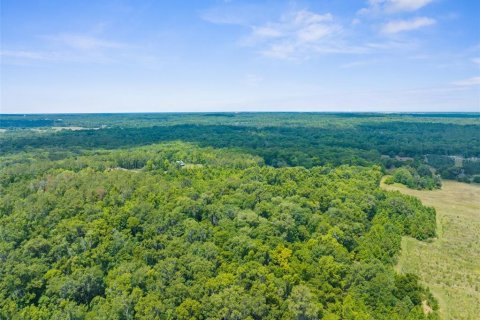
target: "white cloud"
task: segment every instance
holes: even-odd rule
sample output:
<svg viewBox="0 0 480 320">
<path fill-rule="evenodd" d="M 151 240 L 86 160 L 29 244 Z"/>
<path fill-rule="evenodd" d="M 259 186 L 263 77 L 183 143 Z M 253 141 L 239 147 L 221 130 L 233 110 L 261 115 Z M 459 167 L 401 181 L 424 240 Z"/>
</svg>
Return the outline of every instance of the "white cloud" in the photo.
<svg viewBox="0 0 480 320">
<path fill-rule="evenodd" d="M 284 36 L 284 33 L 280 30 L 276 28 L 273 26 L 264 26 L 256 27 L 254 26 L 252 31 L 255 36 L 261 38 L 276 38 Z"/>
<path fill-rule="evenodd" d="M 0 56 L 5 57 L 22 59 L 43 60 L 47 57 L 46 56 L 45 54 L 41 52 L 30 51 L 16 50 L 3 50 L 1 51 L 0 52 Z"/>
<path fill-rule="evenodd" d="M 278 58 L 295 58 L 298 53 L 320 52 L 319 48 L 321 47 L 325 49 L 329 47 L 328 40 L 340 35 L 342 28 L 334 21 L 334 17 L 329 13 L 324 14 L 320 14 L 306 10 L 299 10 L 283 15 L 278 21 L 263 23 L 265 24 L 251 26 L 251 32 L 247 37 L 243 39 L 242 43 L 249 46 L 257 46 L 262 47 L 260 51 L 263 55 Z"/>
<path fill-rule="evenodd" d="M 453 83 L 455 86 L 464 87 L 479 86 L 480 84 L 480 78 L 478 75 L 477 77 L 473 77 L 466 79 L 460 80 Z"/>
<path fill-rule="evenodd" d="M 216 6 L 206 10 L 200 11 L 200 17 L 205 21 L 216 24 L 237 25 L 247 26 L 260 17 L 263 17 L 263 8 L 257 4 L 242 4 L 226 3 L 226 5 Z"/>
<path fill-rule="evenodd" d="M 333 27 L 322 25 L 318 25 L 314 24 L 314 25 L 307 26 L 304 28 L 298 31 L 298 40 L 305 43 L 310 42 L 314 42 L 318 40 L 327 36 L 335 31 Z"/>
<path fill-rule="evenodd" d="M 359 61 L 355 61 L 347 63 L 346 63 L 340 66 L 340 68 L 344 69 L 348 69 L 352 68 L 361 67 L 372 64 L 372 61 L 370 60 L 357 60 Z"/>
<path fill-rule="evenodd" d="M 322 14 L 317 14 L 306 10 L 302 10 L 295 13 L 294 16 L 293 22 L 297 25 L 305 25 L 305 24 L 309 25 L 324 22 L 328 22 L 333 20 L 333 16 L 329 13 L 321 15 Z"/>
<path fill-rule="evenodd" d="M 359 11 L 360 14 L 367 14 L 374 13 L 372 14 L 386 13 L 390 14 L 402 12 L 413 12 L 418 10 L 430 4 L 434 0 L 368 0 L 368 7 L 364 8 Z"/>
<path fill-rule="evenodd" d="M 280 43 L 276 44 L 272 44 L 268 46 L 269 47 L 261 51 L 262 54 L 269 57 L 285 59 L 292 58 L 297 48 L 293 44 L 287 43 Z"/>
<path fill-rule="evenodd" d="M 123 44 L 99 38 L 94 36 L 83 34 L 77 34 L 61 33 L 63 34 L 45 36 L 44 38 L 58 44 L 66 46 L 74 49 L 81 50 L 92 50 L 114 48 L 120 48 L 124 46 Z"/>
<path fill-rule="evenodd" d="M 111 41 L 88 34 L 74 33 L 61 33 L 59 34 L 39 36 L 39 39 L 43 40 L 42 45 L 32 49 L 10 49 L 0 51 L 0 56 L 6 59 L 1 63 L 25 64 L 29 64 L 35 61 L 58 62 L 87 62 L 98 63 L 113 62 L 114 50 L 131 48 L 131 46 L 118 42 Z"/>
<path fill-rule="evenodd" d="M 389 10 L 392 12 L 398 12 L 405 11 L 409 12 L 418 10 L 432 2 L 434 0 L 392 0 L 388 1 L 384 1 L 387 2 L 387 10 Z"/>
<path fill-rule="evenodd" d="M 362 21 L 358 18 L 353 19 L 351 23 L 341 24 L 340 19 L 329 13 L 319 13 L 309 10 L 292 10 L 285 13 L 275 20 L 256 17 L 248 19 L 244 13 L 246 9 L 238 8 L 239 17 L 232 16 L 232 11 L 216 7 L 203 13 L 201 17 L 208 22 L 219 24 L 228 24 L 235 25 L 250 31 L 237 42 L 241 45 L 254 48 L 260 54 L 269 57 L 293 60 L 305 60 L 315 55 L 330 54 L 357 54 L 376 53 L 380 50 L 385 51 L 412 50 L 418 47 L 418 42 L 411 39 L 405 42 L 393 42 L 372 38 L 378 42 L 374 43 L 359 33 L 357 25 Z M 434 19 L 423 17 L 407 20 L 396 20 L 386 23 L 381 30 L 388 35 L 416 29 L 437 23 Z M 390 5 L 414 8 L 420 5 L 402 1 L 392 1 Z M 383 0 L 373 0 L 369 3 L 376 6 L 385 5 Z"/>
<path fill-rule="evenodd" d="M 269 22 L 259 26 L 252 26 L 252 32 L 249 38 L 250 41 L 259 41 L 271 38 L 280 38 L 294 40 L 297 42 L 310 42 L 315 41 L 332 33 L 338 26 L 334 25 L 332 15 L 327 13 L 323 15 L 304 10 L 295 12 L 284 15 L 278 22 Z"/>
<path fill-rule="evenodd" d="M 397 20 L 391 21 L 385 24 L 382 28 L 382 33 L 392 34 L 401 32 L 410 31 L 428 26 L 434 25 L 436 22 L 435 20 L 427 17 L 419 17 L 414 19 L 406 20 Z"/>
<path fill-rule="evenodd" d="M 76 61 L 81 61 L 79 56 L 74 56 L 71 54 L 54 50 L 40 50 L 36 51 L 32 50 L 1 50 L 0 53 L 1 60 L 1 64 L 25 65 L 29 65 L 36 62 L 53 62 Z"/>
<path fill-rule="evenodd" d="M 352 25 L 356 25 L 361 24 L 361 20 L 357 18 L 353 18 L 355 19 L 352 19 L 351 23 Z"/>
</svg>

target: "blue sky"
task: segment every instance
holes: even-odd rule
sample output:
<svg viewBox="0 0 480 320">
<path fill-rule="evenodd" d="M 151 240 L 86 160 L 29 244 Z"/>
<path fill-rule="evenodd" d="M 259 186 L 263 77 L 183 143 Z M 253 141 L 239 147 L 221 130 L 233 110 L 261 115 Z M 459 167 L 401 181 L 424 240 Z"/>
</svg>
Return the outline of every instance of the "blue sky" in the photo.
<svg viewBox="0 0 480 320">
<path fill-rule="evenodd" d="M 1 113 L 130 112 L 209 111 L 386 111 L 414 112 L 480 111 L 480 1 L 455 0 L 247 1 L 169 1 L 123 0 L 91 1 L 1 0 Z"/>
</svg>

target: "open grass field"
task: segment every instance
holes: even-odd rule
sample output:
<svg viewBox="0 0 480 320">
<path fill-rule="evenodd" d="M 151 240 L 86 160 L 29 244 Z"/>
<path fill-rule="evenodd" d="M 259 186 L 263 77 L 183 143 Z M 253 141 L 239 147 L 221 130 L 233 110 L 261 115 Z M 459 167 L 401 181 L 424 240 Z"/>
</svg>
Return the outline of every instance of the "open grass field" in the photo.
<svg viewBox="0 0 480 320">
<path fill-rule="evenodd" d="M 392 185 L 381 184 L 383 188 L 389 190 L 397 190 L 403 193 L 418 197 L 425 205 L 435 207 L 437 214 L 438 238 L 429 243 L 406 237 L 402 238 L 402 252 L 397 265 L 397 271 L 404 273 L 413 273 L 417 274 L 438 300 L 440 305 L 440 315 L 444 320 L 457 319 L 480 319 L 480 185 L 468 184 L 451 181 L 443 181 L 442 190 L 426 191 L 412 190 L 398 184 Z"/>
</svg>

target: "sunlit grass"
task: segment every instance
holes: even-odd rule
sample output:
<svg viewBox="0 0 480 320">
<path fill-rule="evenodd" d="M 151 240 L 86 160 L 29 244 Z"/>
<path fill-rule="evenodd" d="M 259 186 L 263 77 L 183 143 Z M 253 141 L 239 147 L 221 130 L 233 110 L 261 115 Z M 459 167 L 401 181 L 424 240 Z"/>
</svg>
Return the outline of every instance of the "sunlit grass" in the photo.
<svg viewBox="0 0 480 320">
<path fill-rule="evenodd" d="M 443 319 L 480 319 L 480 185 L 468 184 L 444 180 L 442 190 L 422 191 L 409 189 L 401 185 L 381 185 L 388 190 L 397 190 L 403 193 L 415 196 L 422 200 L 423 204 L 434 207 L 437 212 L 438 238 L 429 243 L 406 237 L 402 238 L 402 252 L 397 265 L 397 271 L 404 273 L 408 272 L 417 274 L 438 300 L 440 304 L 440 313 Z"/>
</svg>

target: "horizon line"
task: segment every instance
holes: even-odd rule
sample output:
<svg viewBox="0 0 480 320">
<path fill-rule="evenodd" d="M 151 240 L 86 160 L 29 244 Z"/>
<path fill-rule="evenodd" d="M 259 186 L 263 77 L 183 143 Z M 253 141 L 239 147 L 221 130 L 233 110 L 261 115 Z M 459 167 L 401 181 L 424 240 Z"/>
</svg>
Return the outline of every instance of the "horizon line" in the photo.
<svg viewBox="0 0 480 320">
<path fill-rule="evenodd" d="M 480 111 L 309 111 L 289 110 L 279 111 L 257 110 L 252 110 L 250 111 L 138 111 L 116 112 L 64 112 L 60 113 L 54 112 L 10 113 L 0 113 L 0 116 L 10 116 L 43 115 L 87 115 L 106 114 L 110 115 L 135 114 L 236 114 L 259 113 L 295 113 L 318 114 L 480 114 Z"/>
</svg>

